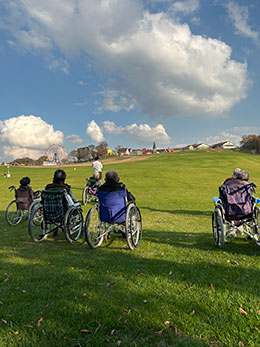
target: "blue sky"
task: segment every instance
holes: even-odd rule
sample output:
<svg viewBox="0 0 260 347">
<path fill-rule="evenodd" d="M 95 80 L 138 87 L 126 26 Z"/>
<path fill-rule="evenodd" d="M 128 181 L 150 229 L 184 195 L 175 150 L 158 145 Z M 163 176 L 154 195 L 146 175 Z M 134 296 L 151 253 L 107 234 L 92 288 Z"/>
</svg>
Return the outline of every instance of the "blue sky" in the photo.
<svg viewBox="0 0 260 347">
<path fill-rule="evenodd" d="M 1 0 L 0 8 L 0 162 L 26 156 L 36 158 L 43 154 L 46 147 L 53 143 L 63 145 L 68 152 L 73 149 L 106 140 L 111 149 L 118 145 L 135 148 L 151 147 L 154 140 L 158 147 L 175 146 L 201 142 L 210 144 L 228 139 L 238 144 L 243 134 L 260 134 L 259 115 L 260 73 L 259 57 L 260 49 L 260 0 L 185 0 L 181 1 L 159 0 Z"/>
</svg>

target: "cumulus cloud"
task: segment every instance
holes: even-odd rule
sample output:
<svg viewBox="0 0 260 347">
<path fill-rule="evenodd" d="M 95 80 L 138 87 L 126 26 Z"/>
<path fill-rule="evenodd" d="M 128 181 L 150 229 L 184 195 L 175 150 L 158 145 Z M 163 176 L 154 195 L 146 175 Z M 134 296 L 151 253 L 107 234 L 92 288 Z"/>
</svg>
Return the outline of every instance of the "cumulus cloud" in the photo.
<svg viewBox="0 0 260 347">
<path fill-rule="evenodd" d="M 153 140 L 159 145 L 168 145 L 171 141 L 171 139 L 166 132 L 165 127 L 161 124 L 157 124 L 154 128 L 147 124 L 141 124 L 139 125 L 135 124 L 131 124 L 124 127 L 116 125 L 114 122 L 108 121 L 104 121 L 102 127 L 100 127 L 93 121 L 89 123 L 87 131 L 91 128 L 91 129 L 95 129 L 94 135 L 92 139 L 100 143 L 100 141 L 95 140 L 95 135 L 99 137 L 104 134 L 120 135 L 125 136 L 131 139 L 136 143 L 140 144 L 145 144 L 149 143 Z"/>
<path fill-rule="evenodd" d="M 41 150 L 38 150 L 26 148 L 24 148 L 16 146 L 3 146 L 3 152 L 4 156 L 13 159 L 21 158 L 26 157 L 28 157 L 34 160 L 38 159 L 38 158 L 44 154 L 45 153 Z"/>
<path fill-rule="evenodd" d="M 65 141 L 68 141 L 75 144 L 80 144 L 84 143 L 84 140 L 79 137 L 78 135 L 74 134 L 70 135 L 65 138 Z"/>
<path fill-rule="evenodd" d="M 34 158 L 43 154 L 46 147 L 54 143 L 59 144 L 63 144 L 63 133 L 60 131 L 55 131 L 52 125 L 49 124 L 40 118 L 33 115 L 28 116 L 22 115 L 17 117 L 13 117 L 3 121 L 0 121 L 0 141 L 4 147 L 3 148 L 4 154 L 9 157 L 16 158 L 22 155 L 25 156 L 31 156 Z"/>
<path fill-rule="evenodd" d="M 229 17 L 233 23 L 233 24 L 235 28 L 235 32 L 240 35 L 250 38 L 254 40 L 257 40 L 259 36 L 259 32 L 253 30 L 249 23 L 248 24 L 249 18 L 249 14 L 248 7 L 246 6 L 241 6 L 237 3 L 232 1 L 230 1 L 224 6 L 226 6 L 228 13 Z"/>
<path fill-rule="evenodd" d="M 145 11 L 138 0 L 56 0 L 18 0 L 11 2 L 3 0 L 6 7 L 7 14 L 3 19 L 5 26 L 13 35 L 13 42 L 29 50 L 40 50 L 45 53 L 52 54 L 59 52 L 68 60 L 72 60 L 75 56 L 90 57 L 95 69 L 103 71 L 112 78 L 108 87 L 109 93 L 103 90 L 104 102 L 100 109 L 115 111 L 137 107 L 142 113 L 154 118 L 161 116 L 185 115 L 210 116 L 227 112 L 234 104 L 246 97 L 248 85 L 247 65 L 231 59 L 231 48 L 222 41 L 199 35 L 194 35 L 187 24 L 182 24 L 166 13 L 153 13 Z M 170 8 L 177 13 L 190 13 L 198 8 L 198 0 L 175 1 Z"/>
<path fill-rule="evenodd" d="M 97 123 L 93 120 L 89 123 L 88 122 L 88 126 L 86 130 L 87 135 L 94 141 L 99 143 L 103 141 L 104 141 L 104 137 L 100 128 Z"/>
</svg>

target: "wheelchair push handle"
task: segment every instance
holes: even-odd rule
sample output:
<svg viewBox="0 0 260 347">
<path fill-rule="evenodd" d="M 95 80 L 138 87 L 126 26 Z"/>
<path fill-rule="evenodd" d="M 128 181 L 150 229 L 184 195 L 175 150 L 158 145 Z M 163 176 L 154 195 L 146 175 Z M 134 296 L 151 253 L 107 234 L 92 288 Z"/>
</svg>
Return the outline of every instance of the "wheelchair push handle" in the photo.
<svg viewBox="0 0 260 347">
<path fill-rule="evenodd" d="M 34 198 L 39 198 L 41 194 L 41 190 L 38 190 L 33 193 Z"/>
<path fill-rule="evenodd" d="M 7 188 L 11 191 L 16 189 L 17 188 L 13 185 L 11 186 L 10 186 Z"/>
</svg>

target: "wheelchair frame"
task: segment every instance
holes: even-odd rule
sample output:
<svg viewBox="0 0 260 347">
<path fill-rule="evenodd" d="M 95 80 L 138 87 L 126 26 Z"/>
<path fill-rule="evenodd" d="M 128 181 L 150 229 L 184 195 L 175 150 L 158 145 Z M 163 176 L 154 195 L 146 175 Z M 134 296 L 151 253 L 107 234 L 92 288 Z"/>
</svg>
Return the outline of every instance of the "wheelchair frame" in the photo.
<svg viewBox="0 0 260 347">
<path fill-rule="evenodd" d="M 260 199 L 254 198 L 253 209 L 252 215 L 238 220 L 227 220 L 225 217 L 225 212 L 222 203 L 221 199 L 215 197 L 213 198 L 214 204 L 214 210 L 212 214 L 212 227 L 214 242 L 217 247 L 223 248 L 225 243 L 227 242 L 227 238 L 234 238 L 238 234 L 243 234 L 247 236 L 249 240 L 254 239 L 260 247 L 260 237 L 259 224 L 260 208 L 255 204 L 259 202 Z"/>
<path fill-rule="evenodd" d="M 8 205 L 5 212 L 5 216 L 7 223 L 11 226 L 13 226 L 19 224 L 23 218 L 28 218 L 29 220 L 32 205 L 38 201 L 39 202 L 41 190 L 40 192 L 39 190 L 34 192 L 35 196 L 28 210 L 24 209 L 19 209 L 17 208 L 16 199 L 12 200 Z M 10 193 L 13 189 L 16 193 L 16 187 L 13 185 L 7 188 L 10 190 Z"/>
<path fill-rule="evenodd" d="M 109 223 L 100 221 L 99 210 L 99 204 L 96 204 L 88 211 L 85 222 L 85 228 L 84 226 L 86 240 L 88 244 L 91 248 L 96 248 L 100 246 L 105 238 L 106 238 L 113 232 L 117 233 L 121 233 L 126 240 L 128 246 L 130 250 L 133 250 L 139 246 L 141 241 L 142 235 L 142 225 L 141 214 L 139 208 L 133 203 L 129 203 L 126 208 L 126 215 L 124 223 Z"/>
<path fill-rule="evenodd" d="M 81 236 L 83 231 L 84 221 L 81 208 L 80 206 L 80 202 L 76 203 L 73 203 L 71 197 L 64 190 L 65 197 L 68 203 L 68 208 L 65 213 L 64 222 L 56 222 L 45 220 L 44 215 L 43 206 L 41 201 L 36 202 L 32 207 L 28 225 L 28 230 L 29 234 L 34 242 L 40 242 L 46 239 L 47 236 L 52 233 L 57 234 L 59 228 L 64 232 L 66 240 L 70 243 L 78 240 Z"/>
</svg>

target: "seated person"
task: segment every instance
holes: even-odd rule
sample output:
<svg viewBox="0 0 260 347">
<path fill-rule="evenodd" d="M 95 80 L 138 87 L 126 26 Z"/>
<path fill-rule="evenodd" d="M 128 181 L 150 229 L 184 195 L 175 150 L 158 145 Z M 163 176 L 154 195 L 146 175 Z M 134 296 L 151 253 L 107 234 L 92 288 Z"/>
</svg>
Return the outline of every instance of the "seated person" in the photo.
<svg viewBox="0 0 260 347">
<path fill-rule="evenodd" d="M 89 188 L 89 193 L 92 194 L 96 194 L 97 189 L 101 184 L 100 176 L 99 172 L 94 172 L 92 178 L 91 176 L 88 180 L 87 178 L 87 185 Z"/>
<path fill-rule="evenodd" d="M 61 169 L 59 169 L 55 171 L 53 179 L 53 183 L 46 185 L 45 190 L 66 190 L 66 191 L 72 199 L 73 202 L 76 203 L 78 202 L 76 198 L 74 196 L 71 189 L 71 188 L 72 187 L 65 183 L 66 175 L 65 171 Z"/>
<path fill-rule="evenodd" d="M 232 177 L 227 178 L 224 182 L 223 184 L 227 184 L 226 183 L 235 179 L 236 179 L 237 175 L 241 170 L 240 168 L 235 168 L 233 172 Z"/>
<path fill-rule="evenodd" d="M 229 181 L 224 185 L 219 188 L 220 193 L 220 197 L 222 200 L 224 205 L 226 218 L 235 219 L 240 219 L 248 216 L 252 213 L 253 209 L 253 199 L 252 195 L 254 192 L 254 184 L 248 182 L 250 176 L 248 171 L 244 170 L 240 170 L 237 174 L 235 179 Z"/>
<path fill-rule="evenodd" d="M 20 181 L 20 185 L 18 189 L 16 191 L 15 196 L 18 210 L 19 209 L 24 210 L 28 210 L 33 200 L 33 197 L 34 193 L 30 185 L 31 180 L 30 179 L 27 175 L 26 177 L 23 177 Z"/>
<path fill-rule="evenodd" d="M 106 172 L 105 181 L 105 183 L 98 188 L 98 191 L 108 192 L 112 192 L 125 190 L 127 193 L 127 202 L 135 202 L 135 198 L 126 188 L 124 183 L 120 182 L 120 178 L 118 175 L 117 171 L 113 170 L 110 170 Z"/>
</svg>

